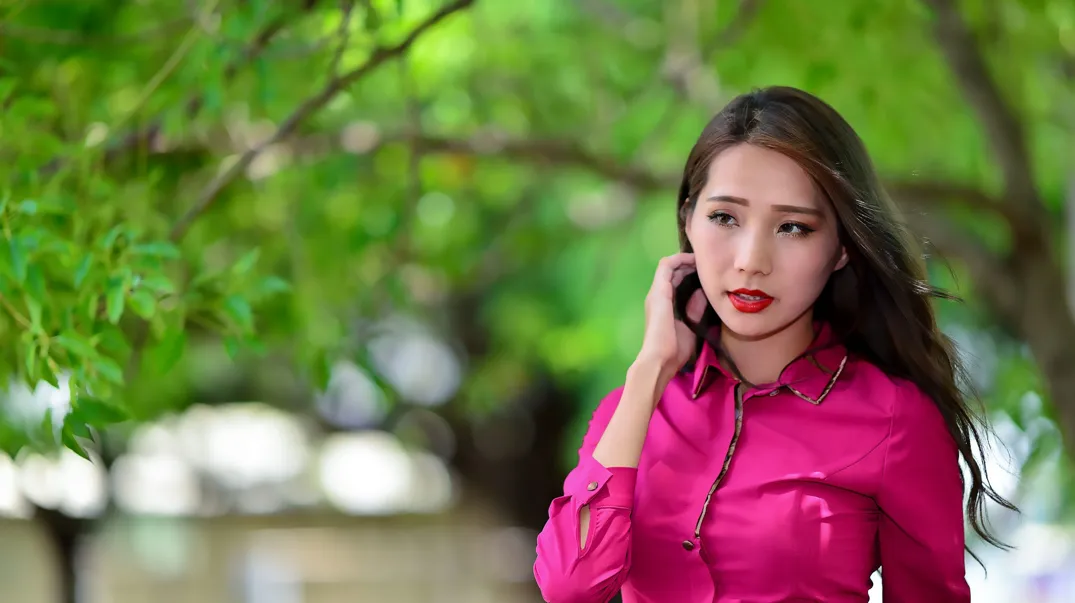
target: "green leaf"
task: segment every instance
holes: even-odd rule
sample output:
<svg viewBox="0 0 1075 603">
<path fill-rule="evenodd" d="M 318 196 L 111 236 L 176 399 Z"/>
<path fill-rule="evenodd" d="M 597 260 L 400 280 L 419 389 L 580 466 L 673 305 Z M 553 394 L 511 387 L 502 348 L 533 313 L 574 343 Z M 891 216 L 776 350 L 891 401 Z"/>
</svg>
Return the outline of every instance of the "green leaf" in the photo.
<svg viewBox="0 0 1075 603">
<path fill-rule="evenodd" d="M 16 279 L 21 284 L 25 282 L 27 275 L 27 259 L 20 238 L 16 237 L 9 242 L 12 264 Z"/>
<path fill-rule="evenodd" d="M 331 367 L 332 363 L 326 349 L 319 349 L 315 352 L 312 367 L 312 373 L 314 381 L 314 385 L 318 390 L 322 391 L 326 390 L 331 376 Z"/>
<path fill-rule="evenodd" d="M 92 321 L 96 321 L 98 316 L 99 310 L 100 298 L 98 295 L 90 293 L 84 301 L 83 309 L 86 317 Z"/>
<path fill-rule="evenodd" d="M 30 441 L 25 429 L 17 428 L 9 424 L 0 416 L 0 449 L 14 459 L 22 449 L 29 445 Z"/>
<path fill-rule="evenodd" d="M 38 346 L 36 340 L 31 340 L 26 346 L 25 351 L 25 359 L 24 357 L 27 382 L 31 384 L 35 382 L 37 378 L 37 356 Z"/>
<path fill-rule="evenodd" d="M 71 450 L 86 460 L 91 460 L 88 454 L 77 439 L 71 427 L 65 423 L 65 424 L 61 432 L 61 439 L 64 446 Z"/>
<path fill-rule="evenodd" d="M 79 397 L 74 405 L 73 414 L 80 420 L 93 427 L 104 427 L 109 425 L 126 421 L 131 418 L 128 412 L 120 407 L 92 397 Z"/>
<path fill-rule="evenodd" d="M 53 387 L 58 388 L 60 387 L 59 382 L 58 375 L 55 374 L 48 362 L 42 362 L 38 365 L 41 372 L 41 379 Z"/>
<path fill-rule="evenodd" d="M 41 266 L 36 264 L 30 264 L 27 271 L 27 277 L 25 283 L 26 289 L 30 295 L 38 299 L 42 300 L 47 298 L 45 282 L 45 278 Z"/>
<path fill-rule="evenodd" d="M 132 293 L 128 301 L 131 308 L 137 315 L 147 320 L 153 317 L 156 311 L 156 299 L 152 294 L 144 290 L 140 289 Z"/>
<path fill-rule="evenodd" d="M 92 255 L 86 254 L 79 264 L 75 272 L 73 282 L 75 287 L 77 288 L 81 287 L 89 273 L 90 269 L 92 266 Z"/>
<path fill-rule="evenodd" d="M 42 305 L 38 300 L 26 294 L 24 297 L 27 305 L 28 312 L 30 316 L 31 328 L 35 333 L 43 331 L 42 318 Z"/>
<path fill-rule="evenodd" d="M 223 340 L 225 350 L 229 357 L 234 360 L 238 355 L 242 348 L 241 341 L 239 338 L 232 336 L 226 336 Z"/>
<path fill-rule="evenodd" d="M 110 382 L 117 385 L 123 385 L 124 381 L 122 369 L 117 362 L 110 358 L 102 356 L 97 359 L 93 365 L 98 374 Z"/>
<path fill-rule="evenodd" d="M 243 275 L 249 273 L 255 266 L 260 256 L 260 248 L 255 247 L 242 256 L 235 264 L 232 268 L 233 275 Z"/>
<path fill-rule="evenodd" d="M 96 359 L 99 355 L 97 351 L 90 342 L 90 341 L 78 333 L 71 331 L 65 331 L 51 340 L 69 352 L 84 359 Z"/>
<path fill-rule="evenodd" d="M 262 356 L 267 355 L 268 350 L 264 343 L 256 337 L 252 336 L 244 337 L 243 344 L 244 348 L 257 355 Z"/>
<path fill-rule="evenodd" d="M 176 293 L 176 288 L 172 281 L 165 276 L 160 274 L 155 274 L 144 277 L 140 282 L 140 287 L 159 294 L 172 294 Z"/>
<path fill-rule="evenodd" d="M 244 331 L 248 331 L 253 329 L 253 313 L 248 301 L 244 298 L 238 295 L 231 295 L 225 300 L 224 307 L 225 313 Z"/>
<path fill-rule="evenodd" d="M 0 103 L 4 103 L 16 88 L 18 85 L 18 80 L 13 77 L 7 77 L 3 78 L 0 78 Z"/>
<path fill-rule="evenodd" d="M 131 248 L 131 252 L 136 255 L 143 255 L 173 259 L 177 259 L 181 257 L 180 251 L 174 244 L 164 241 L 156 241 L 158 242 L 144 243 L 135 245 Z"/>
<path fill-rule="evenodd" d="M 267 276 L 259 281 L 254 289 L 255 293 L 258 297 L 268 297 L 280 293 L 284 293 L 291 290 L 290 284 L 282 278 L 275 276 Z"/>
<path fill-rule="evenodd" d="M 114 278 L 110 280 L 110 285 L 107 292 L 106 309 L 109 322 L 113 324 L 117 324 L 121 318 L 124 308 L 127 289 L 126 279 Z"/>
<path fill-rule="evenodd" d="M 97 344 L 99 349 L 106 352 L 115 357 L 121 357 L 130 353 L 131 349 L 130 345 L 120 328 L 116 326 L 108 325 L 102 325 L 99 331 L 93 335 L 93 343 Z"/>
<path fill-rule="evenodd" d="M 164 337 L 165 333 L 168 329 L 168 323 L 165 319 L 165 315 L 160 312 L 156 312 L 149 320 L 150 328 L 150 332 L 154 340 L 160 340 Z"/>
<path fill-rule="evenodd" d="M 76 436 L 93 441 L 93 435 L 89 427 L 84 421 L 79 419 L 75 413 L 71 411 L 65 418 L 65 428 L 68 428 Z"/>
<path fill-rule="evenodd" d="M 118 224 L 111 229 L 100 241 L 100 245 L 102 249 L 107 251 L 112 249 L 120 235 L 124 234 L 127 228 L 125 224 Z"/>
<path fill-rule="evenodd" d="M 55 427 L 53 423 L 53 416 L 54 412 L 52 406 L 45 410 L 41 423 L 39 425 L 38 434 L 47 448 L 51 448 L 55 446 Z"/>
<path fill-rule="evenodd" d="M 363 22 L 364 27 L 367 32 L 373 32 L 380 28 L 382 24 L 382 19 L 378 11 L 373 7 L 372 3 L 367 3 L 366 10 Z"/>
<path fill-rule="evenodd" d="M 38 205 L 36 201 L 31 199 L 26 199 L 21 202 L 17 208 L 19 212 L 28 215 L 35 215 L 38 210 Z"/>
<path fill-rule="evenodd" d="M 180 328 L 167 331 L 164 337 L 154 351 L 154 356 L 157 362 L 160 372 L 166 373 L 172 369 L 179 361 L 186 349 L 187 341 L 186 333 Z"/>
</svg>

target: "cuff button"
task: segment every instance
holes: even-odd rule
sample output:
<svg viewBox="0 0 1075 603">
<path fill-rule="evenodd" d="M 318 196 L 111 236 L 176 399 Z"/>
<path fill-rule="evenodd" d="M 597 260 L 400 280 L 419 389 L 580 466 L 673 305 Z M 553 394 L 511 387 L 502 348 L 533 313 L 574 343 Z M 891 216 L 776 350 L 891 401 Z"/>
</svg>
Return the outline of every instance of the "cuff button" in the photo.
<svg viewBox="0 0 1075 603">
<path fill-rule="evenodd" d="M 594 481 L 591 481 L 587 486 L 587 490 L 590 491 L 595 491 L 598 487 L 599 486 L 598 482 Z"/>
</svg>

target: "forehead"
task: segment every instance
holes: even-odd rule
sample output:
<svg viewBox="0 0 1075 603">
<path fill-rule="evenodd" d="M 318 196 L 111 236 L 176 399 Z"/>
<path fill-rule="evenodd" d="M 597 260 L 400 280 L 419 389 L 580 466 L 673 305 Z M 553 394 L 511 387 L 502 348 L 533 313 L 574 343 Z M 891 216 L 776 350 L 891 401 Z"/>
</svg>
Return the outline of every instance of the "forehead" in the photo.
<svg viewBox="0 0 1075 603">
<path fill-rule="evenodd" d="M 823 202 L 815 183 L 802 167 L 792 159 L 779 152 L 749 144 L 739 144 L 720 153 L 710 164 L 706 186 L 702 192 L 701 199 L 717 195 L 727 195 L 745 198 L 752 203 L 771 205 L 792 203 L 824 210 L 828 204 Z"/>
</svg>

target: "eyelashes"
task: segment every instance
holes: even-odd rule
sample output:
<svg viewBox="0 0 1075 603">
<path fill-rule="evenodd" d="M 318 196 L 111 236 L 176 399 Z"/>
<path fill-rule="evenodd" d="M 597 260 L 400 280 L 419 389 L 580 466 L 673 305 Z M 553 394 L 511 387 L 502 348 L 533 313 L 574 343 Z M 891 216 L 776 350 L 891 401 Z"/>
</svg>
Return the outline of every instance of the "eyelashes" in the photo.
<svg viewBox="0 0 1075 603">
<path fill-rule="evenodd" d="M 709 214 L 709 220 L 721 226 L 730 227 L 736 225 L 735 218 L 726 212 L 720 211 L 715 211 Z"/>
<path fill-rule="evenodd" d="M 815 229 L 799 222 L 789 221 L 781 224 L 778 228 L 778 234 L 783 236 L 800 237 L 805 237 L 816 231 Z M 718 210 L 713 212 L 708 215 L 709 220 L 719 226 L 727 228 L 732 228 L 738 226 L 738 223 L 734 216 L 727 212 Z"/>
<path fill-rule="evenodd" d="M 805 237 L 814 232 L 815 230 L 803 224 L 795 222 L 788 222 L 781 225 L 778 232 L 789 236 L 800 237 Z"/>
</svg>

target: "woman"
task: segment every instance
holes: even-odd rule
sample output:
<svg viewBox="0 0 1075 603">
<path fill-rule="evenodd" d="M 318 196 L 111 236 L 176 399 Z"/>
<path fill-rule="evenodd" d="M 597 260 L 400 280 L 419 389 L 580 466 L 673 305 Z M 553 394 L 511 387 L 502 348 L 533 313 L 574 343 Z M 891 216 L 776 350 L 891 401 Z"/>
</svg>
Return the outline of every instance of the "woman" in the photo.
<svg viewBox="0 0 1075 603">
<path fill-rule="evenodd" d="M 938 328 L 929 298 L 942 295 L 927 285 L 924 266 L 881 188 L 862 141 L 832 107 L 803 91 L 777 86 L 737 97 L 706 126 L 687 160 L 679 195 L 678 222 L 682 253 L 661 259 L 646 301 L 645 338 L 622 386 L 599 403 L 561 497 L 552 501 L 547 525 L 538 537 L 535 575 L 545 599 L 552 603 L 605 603 L 621 590 L 625 603 L 660 603 L 824 601 L 867 602 L 872 573 L 881 566 L 885 603 L 957 603 L 971 600 L 964 573 L 963 459 L 968 469 L 968 512 L 973 528 L 989 542 L 1000 546 L 983 525 L 983 496 L 1012 508 L 990 488 L 971 449 L 981 445 L 976 420 L 958 389 L 960 371 L 954 350 Z"/>
</svg>

